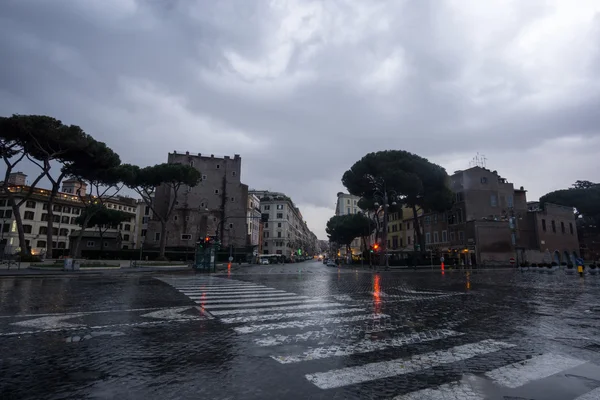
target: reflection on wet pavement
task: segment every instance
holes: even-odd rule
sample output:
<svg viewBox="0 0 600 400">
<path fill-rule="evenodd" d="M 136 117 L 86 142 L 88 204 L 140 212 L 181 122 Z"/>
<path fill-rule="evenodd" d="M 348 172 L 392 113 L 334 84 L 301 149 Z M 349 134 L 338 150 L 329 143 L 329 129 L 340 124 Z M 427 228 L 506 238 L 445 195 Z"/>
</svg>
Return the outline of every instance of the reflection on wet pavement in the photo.
<svg viewBox="0 0 600 400">
<path fill-rule="evenodd" d="M 600 278 L 508 271 L 480 271 L 372 272 L 363 270 L 328 268 L 316 262 L 272 268 L 235 268 L 215 276 L 187 274 L 154 276 L 33 279 L 0 279 L 0 399 L 83 398 L 172 399 L 189 398 L 216 399 L 327 399 L 336 398 L 393 399 L 479 399 L 600 400 L 600 308 L 597 301 Z"/>
</svg>

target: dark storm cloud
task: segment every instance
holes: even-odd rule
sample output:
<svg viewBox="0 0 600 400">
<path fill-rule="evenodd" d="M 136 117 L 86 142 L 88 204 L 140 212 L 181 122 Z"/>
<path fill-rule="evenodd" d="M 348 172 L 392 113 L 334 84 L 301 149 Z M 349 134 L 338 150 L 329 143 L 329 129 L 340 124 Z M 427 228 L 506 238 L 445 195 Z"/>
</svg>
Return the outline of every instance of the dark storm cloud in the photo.
<svg viewBox="0 0 600 400">
<path fill-rule="evenodd" d="M 324 220 L 331 211 L 342 173 L 366 152 L 389 148 L 407 149 L 453 167 L 465 167 L 475 151 L 487 152 L 491 158 L 522 157 L 539 149 L 554 149 L 565 137 L 579 138 L 567 151 L 575 152 L 598 143 L 600 94 L 598 76 L 600 19 L 595 1 L 582 0 L 576 8 L 561 0 L 506 3 L 498 0 L 478 3 L 458 1 L 310 1 L 74 0 L 7 0 L 0 3 L 0 112 L 49 114 L 80 126 L 118 151 L 125 161 L 144 165 L 164 161 L 169 150 L 222 154 L 242 153 L 244 163 L 243 179 L 251 186 L 287 192 L 304 209 L 310 226 L 322 236 Z M 575 167 L 554 171 L 555 180 L 567 185 L 577 174 Z M 514 180 L 535 179 L 522 174 Z"/>
</svg>

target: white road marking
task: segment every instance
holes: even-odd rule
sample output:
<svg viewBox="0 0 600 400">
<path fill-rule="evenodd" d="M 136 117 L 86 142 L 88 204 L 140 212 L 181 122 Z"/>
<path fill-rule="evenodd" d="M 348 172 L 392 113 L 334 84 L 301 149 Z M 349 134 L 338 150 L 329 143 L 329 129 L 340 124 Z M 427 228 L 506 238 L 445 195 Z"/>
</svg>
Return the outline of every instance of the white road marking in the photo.
<svg viewBox="0 0 600 400">
<path fill-rule="evenodd" d="M 246 303 L 226 304 L 209 305 L 203 308 L 212 309 L 216 309 L 233 308 L 240 307 L 245 308 L 267 306 L 278 306 L 290 304 L 321 302 L 324 300 L 322 299 L 310 299 L 306 300 L 298 299 L 299 300 L 287 301 L 259 302 L 253 303 Z M 203 301 L 194 301 L 198 304 L 203 304 Z"/>
<path fill-rule="evenodd" d="M 210 285 L 196 285 L 194 286 L 172 286 L 176 289 L 181 291 L 182 290 L 232 290 L 253 289 L 255 290 L 260 289 L 267 289 L 267 286 L 257 285 L 240 285 L 232 286 Z"/>
<path fill-rule="evenodd" d="M 221 322 L 228 324 L 266 321 L 283 319 L 288 318 L 298 318 L 310 316 L 344 314 L 358 312 L 364 312 L 365 310 L 361 308 L 351 308 L 347 309 L 319 310 L 291 313 L 262 314 L 258 315 L 227 318 L 221 319 Z"/>
<path fill-rule="evenodd" d="M 86 325 L 63 322 L 65 320 L 83 316 L 84 314 L 72 314 L 70 315 L 48 316 L 22 321 L 11 323 L 13 325 L 22 327 L 33 328 L 41 330 L 55 329 L 80 327 Z"/>
<path fill-rule="evenodd" d="M 394 347 L 398 347 L 431 341 L 444 339 L 450 337 L 463 335 L 463 333 L 447 330 L 438 330 L 405 335 L 386 340 L 377 340 L 365 339 L 357 342 L 341 343 L 337 343 L 333 346 L 314 348 L 295 356 L 272 356 L 273 359 L 283 364 L 295 363 L 312 360 L 368 353 Z"/>
<path fill-rule="evenodd" d="M 451 295 L 444 295 L 424 297 L 417 297 L 405 298 L 397 300 L 385 300 L 385 303 L 392 303 L 411 302 L 441 299 L 446 297 L 455 296 L 454 294 L 449 294 Z M 363 304 L 371 303 L 371 304 L 375 302 L 382 301 L 384 301 L 380 299 L 378 300 L 374 299 L 371 300 L 359 300 L 355 302 Z M 405 297 L 407 296 L 403 296 L 401 297 Z"/>
<path fill-rule="evenodd" d="M 575 399 L 573 400 L 596 400 L 600 399 L 600 388 L 597 388 L 583 395 L 578 397 Z"/>
<path fill-rule="evenodd" d="M 171 308 L 155 311 L 141 315 L 141 317 L 145 317 L 152 318 L 170 320 L 193 319 L 211 319 L 213 318 L 208 316 L 198 307 L 191 307 L 188 306 L 184 307 Z M 198 312 L 204 313 L 201 315 L 180 314 L 183 312 L 191 310 L 192 308 Z"/>
<path fill-rule="evenodd" d="M 218 299 L 212 300 L 207 298 L 194 296 L 189 298 L 196 301 L 199 304 L 205 305 L 220 304 L 228 304 L 232 303 L 236 304 L 248 302 L 254 302 L 258 301 L 263 297 L 258 297 L 248 298 L 228 297 L 224 299 Z M 308 299 L 310 298 L 307 296 L 298 296 L 293 294 L 291 295 L 281 295 L 276 298 L 267 298 L 263 300 L 267 301 L 271 301 L 288 300 L 297 299 L 297 302 Z"/>
<path fill-rule="evenodd" d="M 204 293 L 211 294 L 243 294 L 266 293 L 287 293 L 283 290 L 279 290 L 268 288 L 264 289 L 228 289 L 224 290 L 216 289 L 203 290 L 199 289 L 179 290 L 183 293 L 188 294 L 200 294 Z"/>
<path fill-rule="evenodd" d="M 66 316 L 70 315 L 75 316 L 92 314 L 109 313 L 129 312 L 148 311 L 162 309 L 162 307 L 154 307 L 150 308 L 124 309 L 99 310 L 97 311 L 90 311 L 75 313 L 53 313 L 31 314 L 22 314 L 6 315 L 0 316 L 0 318 L 23 318 L 32 317 L 55 316 L 59 316 L 61 315 Z"/>
<path fill-rule="evenodd" d="M 349 317 L 327 318 L 312 320 L 303 320 L 266 324 L 253 325 L 234 328 L 237 333 L 244 334 L 259 332 L 267 330 L 273 330 L 293 328 L 302 328 L 310 326 L 314 326 L 336 324 L 347 322 L 363 321 L 364 320 L 386 318 L 390 316 L 383 314 L 369 314 L 367 315 L 362 315 Z"/>
<path fill-rule="evenodd" d="M 311 341 L 315 341 L 330 337 L 333 335 L 339 336 L 340 332 L 339 329 L 332 330 L 325 329 L 317 331 L 308 331 L 293 335 L 281 335 L 279 334 L 255 339 L 254 343 L 261 347 L 277 346 L 283 344 Z M 388 326 L 381 326 L 374 329 L 365 329 L 364 327 L 360 327 L 352 331 L 351 334 L 363 334 L 361 335 L 370 334 L 376 332 L 393 331 L 399 327 L 390 325 Z"/>
<path fill-rule="evenodd" d="M 287 293 L 283 293 L 255 294 L 242 294 L 240 295 L 236 294 L 226 295 L 216 294 L 218 295 L 207 294 L 201 295 L 197 294 L 189 295 L 191 294 L 186 294 L 190 299 L 195 300 L 209 300 L 232 299 L 253 299 L 252 301 L 262 298 L 288 298 L 292 297 L 301 298 L 308 298 L 305 296 L 299 296 L 293 293 Z"/>
<path fill-rule="evenodd" d="M 322 308 L 335 307 L 346 306 L 343 304 L 338 303 L 330 302 L 332 303 L 308 304 L 294 305 L 290 306 L 274 307 L 270 307 L 254 309 L 237 309 L 218 311 L 211 311 L 211 315 L 212 314 L 216 316 L 224 315 L 228 315 L 249 314 L 261 312 L 280 311 L 295 310 L 299 310 L 315 308 Z"/>
<path fill-rule="evenodd" d="M 546 378 L 562 371 L 567 370 L 586 363 L 587 361 L 572 358 L 550 353 L 547 353 L 530 359 L 508 365 L 485 373 L 485 376 L 493 380 L 499 385 L 511 388 L 517 388 L 531 381 Z"/>
<path fill-rule="evenodd" d="M 399 359 L 388 361 L 372 363 L 325 372 L 306 375 L 306 379 L 321 389 L 328 389 L 341 387 L 354 384 L 416 372 L 433 367 L 453 363 L 508 348 L 515 347 L 515 345 L 487 339 L 480 342 L 457 346 L 452 348 L 414 356 L 408 359 Z"/>
<path fill-rule="evenodd" d="M 429 388 L 413 392 L 412 393 L 395 397 L 393 400 L 472 400 L 484 400 L 485 396 L 478 393 L 478 390 L 474 389 L 472 383 L 463 380 L 461 381 L 453 382 L 441 385 L 436 388 Z"/>
</svg>

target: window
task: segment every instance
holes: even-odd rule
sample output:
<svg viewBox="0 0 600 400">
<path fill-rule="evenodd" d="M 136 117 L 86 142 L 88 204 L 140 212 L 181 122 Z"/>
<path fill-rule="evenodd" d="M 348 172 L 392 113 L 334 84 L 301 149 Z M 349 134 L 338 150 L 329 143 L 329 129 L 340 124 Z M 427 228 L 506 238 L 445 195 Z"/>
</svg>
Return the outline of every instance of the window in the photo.
<svg viewBox="0 0 600 400">
<path fill-rule="evenodd" d="M 450 241 L 453 242 L 455 241 L 455 235 L 454 231 L 451 231 L 450 234 Z"/>
<path fill-rule="evenodd" d="M 487 181 L 487 177 L 482 177 L 481 179 L 481 183 L 483 184 L 487 184 L 488 180 Z"/>
<path fill-rule="evenodd" d="M 464 201 L 464 193 L 462 192 L 457 192 L 456 195 L 456 202 L 460 202 Z"/>
<path fill-rule="evenodd" d="M 6 199 L 0 199 L 0 207 L 2 207 L 6 206 L 6 203 L 7 205 Z"/>
<path fill-rule="evenodd" d="M 64 242 L 58 242 L 58 246 L 56 246 L 60 249 L 65 249 L 66 247 L 66 243 Z"/>
<path fill-rule="evenodd" d="M 547 220 L 543 219 L 541 221 L 542 226 L 542 230 L 545 232 L 547 229 L 546 225 L 546 221 Z"/>
<path fill-rule="evenodd" d="M 216 164 L 216 169 L 220 169 L 220 164 Z"/>
<path fill-rule="evenodd" d="M 53 211 L 60 212 L 62 209 L 63 208 L 59 205 L 54 205 L 53 207 Z"/>
<path fill-rule="evenodd" d="M 269 238 L 269 236 L 270 236 L 268 231 L 264 232 L 263 233 L 263 237 L 265 238 Z"/>
<path fill-rule="evenodd" d="M 192 236 L 191 234 L 182 234 L 181 236 L 181 240 L 191 240 Z M 126 236 L 128 236 L 127 234 Z"/>
<path fill-rule="evenodd" d="M 76 219 L 76 217 L 71 217 L 71 221 L 69 222 L 73 225 L 76 225 L 77 224 Z"/>
<path fill-rule="evenodd" d="M 426 216 L 424 219 L 425 223 L 425 226 L 429 226 L 431 222 L 430 216 Z"/>
<path fill-rule="evenodd" d="M 406 229 L 409 230 L 410 228 L 410 222 L 407 222 L 406 225 Z"/>
<path fill-rule="evenodd" d="M 64 228 L 61 228 L 60 231 L 60 236 L 68 236 L 69 230 Z"/>
<path fill-rule="evenodd" d="M 462 244 L 464 241 L 464 231 L 459 231 L 459 240 Z"/>
<path fill-rule="evenodd" d="M 160 241 L 160 232 L 155 232 L 155 235 L 154 240 L 156 241 Z"/>
<path fill-rule="evenodd" d="M 266 210 L 270 210 L 270 205 L 265 205 L 263 209 L 266 211 Z"/>
<path fill-rule="evenodd" d="M 47 210 L 48 208 L 48 203 L 43 203 L 43 210 Z"/>
<path fill-rule="evenodd" d="M 400 247 L 403 247 L 403 238 L 400 238 Z"/>
<path fill-rule="evenodd" d="M 52 235 L 57 236 L 58 236 L 58 228 L 53 227 L 52 230 Z"/>
<path fill-rule="evenodd" d="M 125 241 L 129 241 L 130 239 L 130 235 L 126 234 L 127 235 L 123 235 L 123 240 Z"/>
<path fill-rule="evenodd" d="M 551 221 L 552 232 L 555 233 L 556 233 L 556 225 L 554 220 Z"/>
<path fill-rule="evenodd" d="M 234 228 L 233 227 L 233 223 L 230 223 L 229 226 L 230 229 Z"/>
<path fill-rule="evenodd" d="M 431 242 L 431 235 L 428 231 L 426 234 L 426 244 L 430 244 Z"/>
<path fill-rule="evenodd" d="M 347 199 L 347 204 L 350 204 L 350 199 Z"/>
<path fill-rule="evenodd" d="M 236 177 L 234 176 L 236 176 L 236 171 L 232 171 L 232 176 Z"/>
<path fill-rule="evenodd" d="M 80 214 L 80 209 L 78 208 L 73 208 L 73 214 L 78 215 Z"/>
<path fill-rule="evenodd" d="M 144 211 L 144 215 L 149 215 L 150 209 L 150 207 L 149 206 L 145 206 Z"/>
<path fill-rule="evenodd" d="M 105 248 L 109 246 L 109 243 L 108 242 L 104 242 L 104 246 Z"/>
<path fill-rule="evenodd" d="M 30 200 L 26 202 L 26 208 L 34 208 L 36 207 L 36 203 L 37 202 L 33 201 Z"/>
<path fill-rule="evenodd" d="M 235 202 L 235 197 L 232 197 L 230 198 L 231 202 Z"/>
<path fill-rule="evenodd" d="M 409 237 L 411 236 L 407 237 L 407 244 L 410 245 L 411 243 L 411 237 Z"/>
<path fill-rule="evenodd" d="M 277 232 L 277 237 L 280 238 L 282 237 L 282 232 Z"/>
<path fill-rule="evenodd" d="M 569 223 L 570 234 L 573 235 L 574 233 L 573 224 L 571 223 Z"/>
<path fill-rule="evenodd" d="M 124 229 L 126 231 L 131 231 L 131 226 L 129 224 L 125 224 Z"/>
<path fill-rule="evenodd" d="M 173 219 L 174 221 L 178 221 L 178 216 L 176 215 L 172 217 L 174 218 Z"/>
<path fill-rule="evenodd" d="M 69 207 L 65 207 L 67 206 L 63 207 L 63 212 L 66 213 L 71 213 L 71 208 Z"/>
<path fill-rule="evenodd" d="M 33 220 L 35 215 L 35 213 L 31 211 L 25 211 L 24 214 L 24 219 L 27 220 Z"/>
<path fill-rule="evenodd" d="M 282 204 L 278 204 L 277 206 L 276 204 L 276 209 L 278 210 L 282 210 L 284 209 L 284 205 Z"/>
<path fill-rule="evenodd" d="M 433 238 L 433 243 L 438 243 L 439 241 L 439 235 L 437 231 L 435 233 L 434 231 Z"/>
<path fill-rule="evenodd" d="M 490 203 L 491 207 L 497 207 L 497 201 L 498 203 L 497 195 L 495 194 L 491 194 L 490 197 Z"/>
<path fill-rule="evenodd" d="M 266 222 L 264 225 L 264 228 L 268 228 L 269 226 L 268 222 L 267 224 Z"/>
<path fill-rule="evenodd" d="M 39 234 L 47 234 L 47 226 L 40 226 L 39 229 Z"/>
<path fill-rule="evenodd" d="M 282 223 L 280 222 L 278 222 L 277 225 L 278 228 L 281 228 L 282 227 Z"/>
<path fill-rule="evenodd" d="M 437 224 L 438 220 L 438 216 L 439 215 L 435 214 L 433 216 L 433 224 Z"/>
<path fill-rule="evenodd" d="M 62 216 L 61 219 L 61 223 L 63 223 L 68 224 L 70 221 L 70 217 L 68 216 Z"/>
<path fill-rule="evenodd" d="M 193 167 L 194 166 L 194 162 L 193 161 L 189 161 L 189 166 Z"/>
<path fill-rule="evenodd" d="M 564 222 L 561 221 L 561 232 L 564 234 L 566 231 Z"/>
<path fill-rule="evenodd" d="M 24 224 L 23 227 L 24 234 L 25 233 L 32 233 L 32 225 L 28 225 Z"/>
<path fill-rule="evenodd" d="M 53 215 L 53 222 L 58 223 L 60 223 L 61 217 L 60 215 Z"/>
<path fill-rule="evenodd" d="M 443 243 L 447 242 L 447 231 L 442 231 L 442 241 Z"/>
<path fill-rule="evenodd" d="M 513 208 L 514 206 L 514 199 L 512 195 L 508 195 L 510 196 L 507 196 L 507 207 L 509 208 Z"/>
<path fill-rule="evenodd" d="M 392 237 L 392 247 L 393 249 L 397 249 L 398 247 L 398 238 L 399 237 L 396 236 Z"/>
<path fill-rule="evenodd" d="M 347 214 L 351 214 L 351 209 L 349 206 L 347 209 Z"/>
<path fill-rule="evenodd" d="M 147 231 L 147 229 L 142 229 L 141 231 L 141 235 L 142 237 L 146 237 Z"/>
<path fill-rule="evenodd" d="M 190 219 L 190 217 L 189 216 L 185 216 L 185 221 L 189 221 Z"/>
<path fill-rule="evenodd" d="M 46 241 L 37 241 L 37 247 L 41 248 L 45 248 L 46 246 Z"/>
<path fill-rule="evenodd" d="M 203 181 L 207 179 L 207 175 L 202 175 L 202 179 Z"/>
<path fill-rule="evenodd" d="M 219 189 L 215 189 L 214 192 L 215 194 L 219 194 Z"/>
<path fill-rule="evenodd" d="M 276 216 L 277 219 L 283 219 L 283 213 L 277 213 Z"/>
<path fill-rule="evenodd" d="M 4 210 L 4 217 L 7 218 L 12 218 L 12 210 L 8 209 L 9 210 Z"/>
</svg>

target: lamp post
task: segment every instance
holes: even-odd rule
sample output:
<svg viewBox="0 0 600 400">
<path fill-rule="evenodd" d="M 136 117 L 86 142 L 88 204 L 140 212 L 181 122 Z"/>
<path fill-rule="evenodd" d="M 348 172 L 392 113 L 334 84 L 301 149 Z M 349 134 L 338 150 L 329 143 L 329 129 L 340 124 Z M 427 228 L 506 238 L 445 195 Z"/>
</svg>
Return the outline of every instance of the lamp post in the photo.
<svg viewBox="0 0 600 400">
<path fill-rule="evenodd" d="M 381 201 L 381 206 L 383 210 L 383 223 L 381 247 L 381 253 L 385 259 L 380 259 L 380 265 L 385 265 L 386 269 L 389 267 L 389 261 L 387 253 L 388 249 L 387 242 L 387 234 L 389 207 L 397 205 L 396 200 L 398 196 L 395 191 L 388 191 L 385 180 L 380 177 L 375 177 L 371 175 L 366 175 L 366 177 L 373 186 L 375 190 L 373 194 L 374 199 Z M 379 202 L 375 202 L 375 207 L 379 208 L 380 204 Z"/>
</svg>

